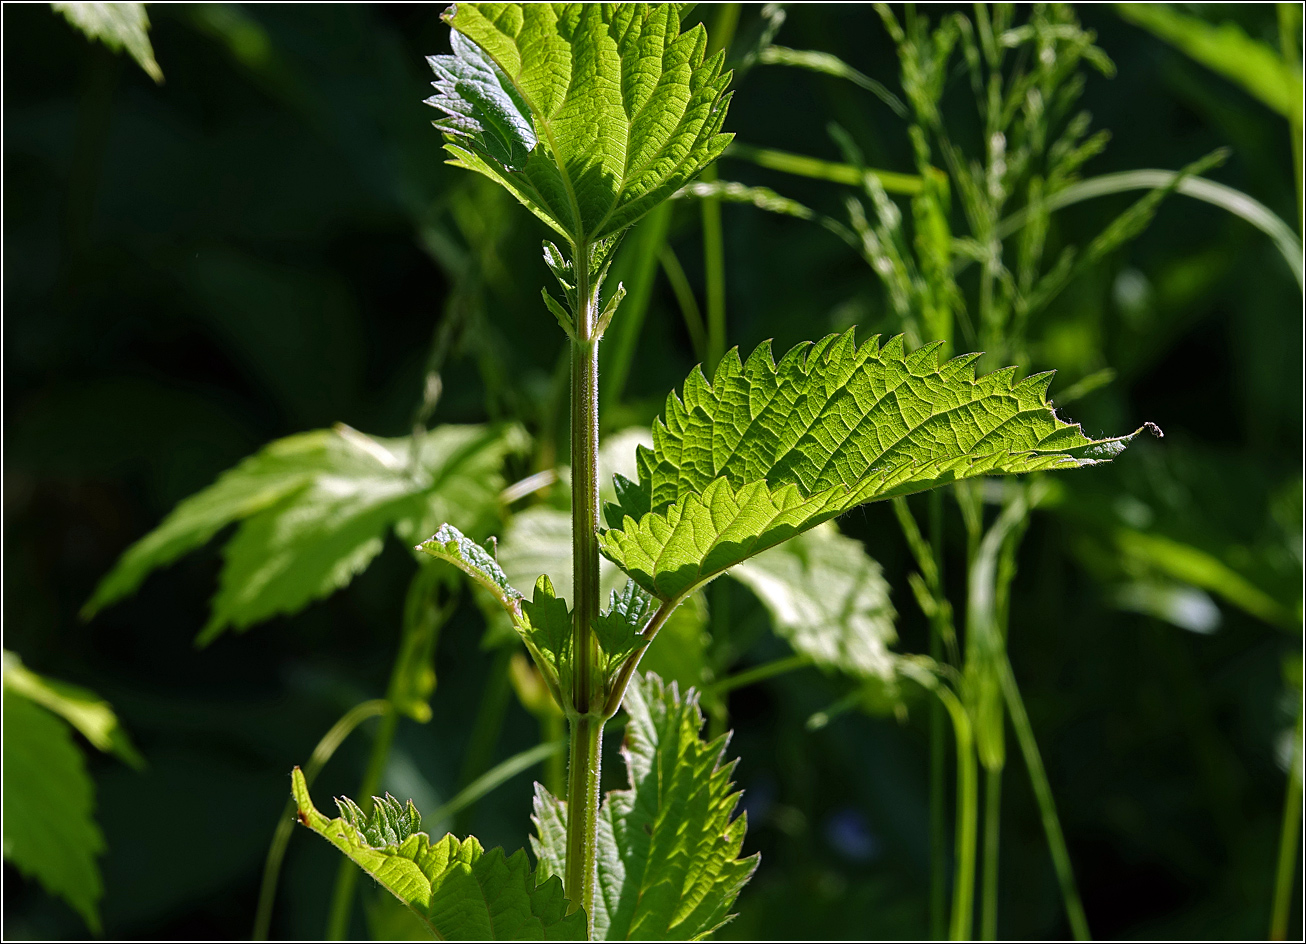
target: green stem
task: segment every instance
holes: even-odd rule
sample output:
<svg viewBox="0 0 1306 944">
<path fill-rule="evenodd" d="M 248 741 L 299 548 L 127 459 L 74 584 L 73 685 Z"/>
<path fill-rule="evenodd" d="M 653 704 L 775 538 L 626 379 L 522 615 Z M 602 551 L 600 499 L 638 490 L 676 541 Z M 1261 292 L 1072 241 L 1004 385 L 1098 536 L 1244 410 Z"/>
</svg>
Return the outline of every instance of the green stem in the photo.
<svg viewBox="0 0 1306 944">
<path fill-rule="evenodd" d="M 1090 940 L 1089 929 L 1074 878 L 1073 871 L 1048 780 L 1041 758 L 1009 660 L 1004 651 L 998 667 L 1004 695 L 1040 810 L 1042 822 L 1073 935 L 1077 941 Z"/>
<path fill-rule="evenodd" d="M 295 802 L 291 799 L 284 810 L 273 837 L 265 864 L 252 936 L 253 940 L 267 940 L 280 869 L 296 821 Z M 363 721 L 384 713 L 388 703 L 383 699 L 373 699 L 355 706 L 334 724 L 317 744 L 303 770 L 306 782 L 311 785 L 322 768 L 342 743 Z"/>
<path fill-rule="evenodd" d="M 668 201 L 653 209 L 629 234 L 620 259 L 614 265 L 614 279 L 617 265 L 627 263 L 622 270 L 628 281 L 628 293 L 621 306 L 621 316 L 609 327 L 603 360 L 605 382 L 603 396 L 604 407 L 620 402 L 623 395 L 642 327 L 646 319 L 659 261 L 665 248 L 672 217 L 672 205 Z"/>
<path fill-rule="evenodd" d="M 1280 2 L 1277 7 L 1281 52 L 1286 65 L 1292 70 L 1300 69 L 1300 60 L 1295 41 L 1298 30 L 1296 17 L 1301 12 L 1298 4 Z M 1297 231 L 1302 233 L 1303 221 L 1303 130 L 1301 117 L 1299 113 L 1289 121 L 1294 165 L 1294 174 L 1298 205 Z"/>
<path fill-rule="evenodd" d="M 702 199 L 701 204 L 705 267 L 707 330 L 705 372 L 709 378 L 713 376 L 717 365 L 725 353 L 726 317 L 724 245 L 720 196 L 713 195 Z M 711 56 L 722 50 L 728 51 L 733 39 L 741 8 L 739 3 L 727 3 L 716 6 L 716 16 L 709 31 L 707 55 Z M 704 182 L 715 182 L 718 178 L 717 165 L 711 164 L 700 176 Z"/>
<path fill-rule="evenodd" d="M 710 608 L 710 630 L 714 659 L 729 660 L 731 622 L 730 601 L 731 581 L 719 580 L 712 585 L 712 604 Z M 729 708 L 725 692 L 708 690 L 704 692 L 702 703 L 708 715 L 708 740 L 714 741 L 726 732 L 729 718 Z"/>
<path fill-rule="evenodd" d="M 997 939 L 997 921 L 1000 836 L 1001 796 L 1003 767 L 986 768 L 985 792 L 984 858 L 981 885 L 981 905 L 980 936 L 982 940 L 993 941 Z"/>
<path fill-rule="evenodd" d="M 358 790 L 358 803 L 365 812 L 370 814 L 373 796 L 378 789 L 390 753 L 397 727 L 398 713 L 392 701 L 388 700 L 366 770 Z M 330 906 L 326 935 L 327 940 L 344 940 L 347 934 L 359 869 L 351 860 L 344 858 L 340 863 Z"/>
<path fill-rule="evenodd" d="M 570 712 L 571 740 L 568 795 L 566 891 L 571 911 L 582 907 L 592 923 L 596 860 L 596 834 L 602 727 L 609 714 L 600 714 L 602 693 L 593 688 L 594 641 L 590 625 L 599 613 L 599 560 L 597 534 L 599 527 L 598 450 L 599 407 L 598 384 L 598 286 L 591 282 L 589 245 L 574 245 L 573 265 L 576 276 L 576 339 L 572 349 L 571 407 L 572 530 L 573 542 L 573 686 Z"/>
<path fill-rule="evenodd" d="M 588 920 L 592 923 L 597 851 L 597 818 L 601 769 L 601 744 L 604 721 L 593 715 L 576 715 L 570 719 L 571 737 L 569 770 L 566 877 L 565 885 L 569 901 L 568 913 L 584 906 Z"/>
<path fill-rule="evenodd" d="M 955 846 L 956 854 L 950 936 L 953 941 L 969 940 L 972 935 L 978 800 L 977 762 L 970 721 L 964 707 L 950 690 L 941 685 L 935 690 L 953 720 L 958 767 L 957 784 L 957 816 Z"/>
<path fill-rule="evenodd" d="M 435 604 L 435 594 L 438 584 L 432 568 L 422 567 L 413 577 L 405 604 L 403 631 L 388 685 L 382 719 L 357 796 L 361 808 L 369 812 L 388 762 L 401 711 L 418 720 L 429 720 L 430 712 L 427 703 L 436 683 L 431 664 L 438 630 L 449 612 Z M 358 873 L 358 869 L 347 859 L 341 861 L 330 905 L 326 937 L 333 940 L 341 939 L 347 933 Z"/>
<path fill-rule="evenodd" d="M 1293 896 L 1293 880 L 1297 862 L 1297 852 L 1301 831 L 1301 815 L 1303 755 L 1303 717 L 1300 704 L 1294 736 L 1293 758 L 1289 776 L 1282 824 L 1270 934 L 1272 940 L 1285 940 Z"/>
<path fill-rule="evenodd" d="M 707 355 L 706 342 L 706 330 L 702 316 L 685 273 L 674 252 L 669 245 L 664 244 L 661 251 L 660 260 L 676 298 L 691 341 L 695 356 L 701 361 L 706 361 Z"/>
</svg>

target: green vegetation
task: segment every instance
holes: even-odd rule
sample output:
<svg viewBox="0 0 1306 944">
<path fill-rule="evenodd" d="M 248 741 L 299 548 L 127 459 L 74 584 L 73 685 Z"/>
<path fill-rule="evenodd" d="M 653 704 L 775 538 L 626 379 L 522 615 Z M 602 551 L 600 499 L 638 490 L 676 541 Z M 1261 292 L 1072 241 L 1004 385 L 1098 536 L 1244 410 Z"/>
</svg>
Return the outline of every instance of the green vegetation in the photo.
<svg viewBox="0 0 1306 944">
<path fill-rule="evenodd" d="M 5 924 L 16 936 L 211 934 L 396 939 L 683 939 L 717 937 L 1293 936 L 1302 785 L 1300 364 L 1301 194 L 1299 12 L 980 6 L 963 12 L 889 8 L 498 4 L 329 12 L 309 26 L 294 12 L 219 5 L 180 8 L 55 4 L 91 45 L 45 7 L 16 13 L 8 34 L 85 64 L 68 158 L 48 159 L 68 121 L 17 71 L 7 146 L 11 386 L 8 646 L 52 676 L 89 682 L 117 705 L 5 656 L 5 857 L 17 870 Z M 418 114 L 421 55 L 427 56 L 448 163 Z M 176 846 L 202 837 L 203 854 L 175 867 Z M 1114 94 L 1116 71 L 1152 94 Z M 336 793 L 337 819 L 314 806 L 318 791 Z M 223 831 L 194 825 L 221 808 Z"/>
</svg>

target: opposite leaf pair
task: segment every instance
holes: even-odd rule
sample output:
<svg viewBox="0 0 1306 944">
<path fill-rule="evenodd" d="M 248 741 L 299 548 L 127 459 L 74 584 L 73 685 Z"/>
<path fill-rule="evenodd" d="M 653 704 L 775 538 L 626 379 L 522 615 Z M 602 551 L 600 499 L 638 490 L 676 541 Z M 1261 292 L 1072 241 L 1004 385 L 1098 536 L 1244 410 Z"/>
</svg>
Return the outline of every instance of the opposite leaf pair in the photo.
<svg viewBox="0 0 1306 944">
<path fill-rule="evenodd" d="M 693 692 L 684 695 L 652 675 L 631 688 L 627 704 L 630 716 L 623 750 L 631 788 L 609 794 L 600 814 L 598 883 L 593 928 L 597 940 L 698 938 L 723 925 L 740 890 L 757 866 L 758 857 L 739 858 L 747 816 L 732 817 L 740 795 L 730 781 L 733 763 L 722 764 L 726 737 L 705 743 L 698 735 L 704 721 Z M 349 799 L 337 801 L 343 816 L 330 820 L 313 806 L 303 774 L 296 768 L 292 785 L 301 822 L 328 840 L 412 910 L 436 936 L 445 939 L 514 939 L 585 940 L 586 915 L 567 906 L 561 883 L 566 847 L 565 804 L 537 785 L 532 846 L 540 863 L 533 875 L 524 849 L 506 857 L 500 848 L 486 852 L 474 837 L 461 841 L 449 834 L 437 842 L 418 830 L 420 818 L 410 802 L 406 808 L 391 798 L 380 800 L 369 818 Z"/>
<path fill-rule="evenodd" d="M 512 587 L 490 549 L 472 541 L 451 525 L 445 524 L 428 540 L 415 549 L 453 564 L 486 589 L 508 614 L 515 629 L 532 656 L 557 704 L 565 711 L 571 711 L 573 661 L 571 654 L 573 619 L 565 600 L 558 598 L 548 575 L 538 577 L 531 600 Z M 653 598 L 631 580 L 620 593 L 612 591 L 609 609 L 594 620 L 593 629 L 600 648 L 599 659 L 594 665 L 595 689 L 607 695 L 607 685 L 649 642 L 641 633 L 655 610 Z"/>
</svg>

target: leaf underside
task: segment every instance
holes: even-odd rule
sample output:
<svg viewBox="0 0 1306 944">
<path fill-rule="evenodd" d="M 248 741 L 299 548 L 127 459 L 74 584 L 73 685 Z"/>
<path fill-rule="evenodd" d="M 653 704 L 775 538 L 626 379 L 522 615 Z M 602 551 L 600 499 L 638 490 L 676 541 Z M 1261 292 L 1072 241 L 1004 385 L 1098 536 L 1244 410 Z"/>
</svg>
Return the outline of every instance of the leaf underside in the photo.
<svg viewBox="0 0 1306 944">
<path fill-rule="evenodd" d="M 372 818 L 365 817 L 351 804 L 340 804 L 345 816 L 330 820 L 313 806 L 302 772 L 297 767 L 292 775 L 292 790 L 302 823 L 325 838 L 409 908 L 440 938 L 450 940 L 585 940 L 586 925 L 583 911 L 567 915 L 561 879 L 548 877 L 537 885 L 524 850 L 507 857 L 499 847 L 486 852 L 473 836 L 460 841 L 451 834 L 434 843 L 425 832 L 409 832 L 417 815 L 398 806 L 380 805 Z M 374 846 L 368 839 L 399 839 L 394 843 Z"/>
<path fill-rule="evenodd" d="M 109 3 L 51 3 L 52 8 L 63 16 L 89 39 L 99 40 L 116 52 L 125 48 L 141 68 L 157 83 L 163 82 L 163 74 L 155 59 L 148 34 L 150 24 L 144 3 L 115 2 Z"/>
<path fill-rule="evenodd" d="M 593 925 L 595 938 L 606 940 L 689 940 L 709 934 L 730 919 L 729 909 L 758 864 L 758 855 L 738 858 L 747 826 L 745 814 L 731 819 L 740 795 L 731 782 L 734 763 L 722 763 L 728 736 L 705 742 L 698 736 L 704 722 L 694 691 L 681 696 L 675 684 L 668 686 L 650 673 L 631 685 L 624 703 L 629 716 L 622 752 L 629 773 L 630 789 L 609 792 L 599 813 L 597 890 Z M 534 818 L 537 835 L 531 838 L 541 874 L 562 875 L 566 844 L 566 804 L 537 784 Z"/>
<path fill-rule="evenodd" d="M 901 336 L 880 345 L 876 335 L 858 347 L 852 331 L 793 348 L 776 365 L 765 342 L 743 364 L 734 350 L 722 360 L 711 385 L 696 368 L 679 396 L 669 395 L 664 415 L 653 426 L 654 448 L 638 450 L 639 483 L 617 479 L 617 502 L 604 508 L 610 529 L 600 535 L 600 550 L 648 591 L 665 601 L 679 597 L 727 568 L 865 502 L 916 492 L 974 476 L 1019 473 L 1091 465 L 1117 455 L 1132 436 L 1094 441 L 1058 417 L 1045 399 L 1051 373 L 1035 375 L 1013 384 L 1014 367 L 974 378 L 975 353 L 938 363 L 939 342 L 906 355 Z"/>
<path fill-rule="evenodd" d="M 483 174 L 500 183 L 545 222 L 577 246 L 618 233 L 684 185 L 725 149 L 732 136 L 719 132 L 727 110 L 729 73 L 722 74 L 723 53 L 705 59 L 707 35 L 701 24 L 681 36 L 678 4 L 458 4 L 445 15 L 455 32 L 452 55 L 428 57 L 437 79 L 430 104 L 446 114 L 434 124 L 445 133 L 452 163 Z"/>
<path fill-rule="evenodd" d="M 505 454 L 519 447 L 520 434 L 515 426 L 445 426 L 427 433 L 418 440 L 374 438 L 344 427 L 298 434 L 274 442 L 219 477 L 214 484 L 182 501 L 158 528 L 128 548 L 111 573 L 104 578 L 83 610 L 84 618 L 134 592 L 149 573 L 206 543 L 229 524 L 241 523 L 223 551 L 224 562 L 210 620 L 199 639 L 207 643 L 230 626 L 240 630 L 279 614 L 294 612 L 346 585 L 381 552 L 386 534 L 392 530 L 408 545 L 431 533 L 442 520 L 453 520 L 469 530 L 479 527 L 495 507 L 502 484 L 500 469 Z"/>
<path fill-rule="evenodd" d="M 895 676 L 895 657 L 888 647 L 896 641 L 895 614 L 879 564 L 867 554 L 860 542 L 840 534 L 834 524 L 828 522 L 733 567 L 728 574 L 751 589 L 769 611 L 777 634 L 821 668 L 841 671 L 859 678 L 890 680 Z"/>
</svg>

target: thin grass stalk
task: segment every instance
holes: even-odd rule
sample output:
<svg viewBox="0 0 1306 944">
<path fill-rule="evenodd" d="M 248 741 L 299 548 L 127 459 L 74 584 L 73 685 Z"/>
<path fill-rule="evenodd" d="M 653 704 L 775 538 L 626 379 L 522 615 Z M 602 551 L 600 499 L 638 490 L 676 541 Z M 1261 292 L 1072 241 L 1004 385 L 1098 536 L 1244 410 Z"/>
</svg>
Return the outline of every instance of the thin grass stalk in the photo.
<svg viewBox="0 0 1306 944">
<path fill-rule="evenodd" d="M 931 909 L 931 935 L 936 940 L 942 940 L 946 932 L 947 859 L 946 782 L 946 756 L 944 707 L 940 701 L 930 705 L 930 783 Z M 929 495 L 929 521 L 930 539 L 938 582 L 942 584 L 943 574 L 942 531 L 943 523 L 942 491 L 935 488 Z M 941 607 L 936 607 L 936 612 L 929 621 L 929 646 L 931 659 L 942 665 L 944 657 L 943 629 L 941 623 Z"/>
<path fill-rule="evenodd" d="M 292 798 L 287 803 L 276 829 L 266 858 L 252 935 L 253 940 L 267 940 L 281 865 L 297 819 L 295 802 Z M 303 770 L 306 782 L 311 786 L 321 769 L 347 737 L 363 722 L 384 713 L 388 702 L 384 699 L 374 699 L 358 704 L 339 719 L 317 744 Z"/>
<path fill-rule="evenodd" d="M 1070 860 L 1050 787 L 1041 758 L 1009 660 L 1004 652 L 999 667 L 1004 696 L 1039 807 L 1044 830 L 1072 932 L 1076 940 L 1083 941 L 1090 940 L 1089 928 L 1076 885 Z"/>
<path fill-rule="evenodd" d="M 389 757 L 397 728 L 398 712 L 392 699 L 387 698 L 386 705 L 365 773 L 357 792 L 359 806 L 370 816 L 372 805 L 372 797 L 377 791 Z M 349 858 L 342 858 L 338 868 L 336 881 L 330 904 L 326 934 L 327 940 L 343 940 L 347 935 L 359 870 Z"/>
</svg>

